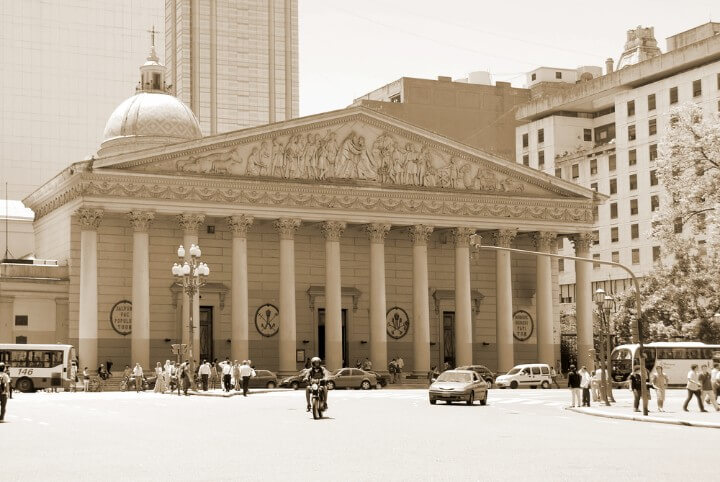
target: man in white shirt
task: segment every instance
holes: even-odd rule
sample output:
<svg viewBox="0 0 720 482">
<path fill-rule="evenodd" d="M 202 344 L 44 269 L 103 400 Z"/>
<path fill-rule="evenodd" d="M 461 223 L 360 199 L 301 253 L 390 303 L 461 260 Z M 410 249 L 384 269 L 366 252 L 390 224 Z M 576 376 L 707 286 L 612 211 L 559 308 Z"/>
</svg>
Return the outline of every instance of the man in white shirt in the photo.
<svg viewBox="0 0 720 482">
<path fill-rule="evenodd" d="M 10 388 L 11 380 L 9 376 L 5 371 L 6 368 L 4 363 L 0 361 L 0 422 L 3 422 L 6 410 L 7 401 L 10 393 Z"/>
<path fill-rule="evenodd" d="M 249 381 L 251 377 L 255 377 L 256 373 L 247 360 L 244 360 L 240 368 L 240 375 L 242 382 L 243 396 L 247 396 L 249 385 Z"/>
<path fill-rule="evenodd" d="M 579 372 L 580 378 L 581 376 L 580 386 L 582 390 L 582 406 L 590 407 L 590 389 L 591 379 L 590 375 L 585 366 L 582 366 Z"/>
<path fill-rule="evenodd" d="M 208 387 L 209 377 L 211 372 L 211 368 L 207 360 L 203 360 L 203 362 L 199 369 L 199 374 L 201 379 L 202 387 L 202 391 L 208 391 Z"/>
<path fill-rule="evenodd" d="M 687 383 L 686 388 L 688 393 L 682 409 L 687 412 L 688 410 L 688 405 L 693 396 L 697 397 L 698 404 L 701 412 L 705 412 L 704 406 L 702 401 L 701 392 L 701 385 L 699 381 L 699 377 L 697 372 L 698 364 L 692 364 L 690 370 L 687 375 Z"/>
<path fill-rule="evenodd" d="M 396 361 L 397 369 L 397 382 L 401 384 L 403 383 L 403 374 L 402 374 L 404 366 L 404 361 L 402 357 L 398 357 Z"/>
<path fill-rule="evenodd" d="M 136 364 L 133 370 L 133 376 L 135 380 L 136 389 L 136 393 L 140 392 L 143 386 L 143 370 L 139 363 L 136 363 Z"/>
<path fill-rule="evenodd" d="M 228 358 L 223 362 L 221 362 L 222 369 L 223 385 L 223 390 L 230 393 L 232 386 L 231 388 L 232 368 L 232 364 Z"/>
</svg>

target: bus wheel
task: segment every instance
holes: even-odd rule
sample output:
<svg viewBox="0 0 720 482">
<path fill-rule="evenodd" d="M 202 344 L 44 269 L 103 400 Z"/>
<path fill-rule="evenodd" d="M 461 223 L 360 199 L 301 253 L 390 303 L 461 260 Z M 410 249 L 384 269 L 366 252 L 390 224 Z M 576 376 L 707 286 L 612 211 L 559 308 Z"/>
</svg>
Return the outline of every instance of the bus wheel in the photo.
<svg viewBox="0 0 720 482">
<path fill-rule="evenodd" d="M 16 389 L 20 391 L 21 392 L 26 393 L 33 392 L 34 390 L 34 385 L 31 379 L 27 378 L 20 378 L 16 383 Z"/>
</svg>

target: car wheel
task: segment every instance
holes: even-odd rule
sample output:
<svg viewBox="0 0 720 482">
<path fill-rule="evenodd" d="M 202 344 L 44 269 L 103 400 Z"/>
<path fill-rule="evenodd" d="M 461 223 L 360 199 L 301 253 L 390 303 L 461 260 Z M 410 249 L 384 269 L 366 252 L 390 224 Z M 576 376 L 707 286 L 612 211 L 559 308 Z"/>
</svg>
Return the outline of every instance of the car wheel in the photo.
<svg viewBox="0 0 720 482">
<path fill-rule="evenodd" d="M 549 382 L 545 381 L 543 381 L 541 385 L 542 388 L 545 389 L 549 389 L 550 387 L 550 386 Z"/>
<path fill-rule="evenodd" d="M 291 384 L 291 388 L 294 390 L 298 390 L 299 388 L 299 383 L 297 381 L 293 381 Z"/>
<path fill-rule="evenodd" d="M 471 392 L 466 403 L 468 404 L 466 405 L 473 405 L 474 401 L 474 392 Z"/>
<path fill-rule="evenodd" d="M 275 382 L 271 381 L 266 384 L 267 388 L 272 389 L 276 387 L 276 386 Z"/>
<path fill-rule="evenodd" d="M 436 405 L 436 401 L 437 403 L 436 399 L 430 398 L 429 402 L 430 402 L 431 405 Z"/>
<path fill-rule="evenodd" d="M 371 385 L 369 381 L 367 380 L 363 380 L 360 388 L 364 390 L 369 390 L 371 387 Z"/>
<path fill-rule="evenodd" d="M 485 406 L 487 403 L 488 396 L 488 392 L 486 391 L 483 398 L 480 401 L 480 405 Z"/>
<path fill-rule="evenodd" d="M 32 380 L 28 378 L 23 378 L 18 380 L 15 385 L 15 389 L 21 392 L 25 393 L 34 392 L 34 385 Z"/>
<path fill-rule="evenodd" d="M 335 389 L 335 383 L 333 381 L 329 381 L 328 380 L 327 385 L 328 390 L 332 390 Z"/>
<path fill-rule="evenodd" d="M 516 381 L 512 381 L 510 385 L 510 388 L 515 389 L 519 388 L 518 387 L 518 382 Z"/>
</svg>

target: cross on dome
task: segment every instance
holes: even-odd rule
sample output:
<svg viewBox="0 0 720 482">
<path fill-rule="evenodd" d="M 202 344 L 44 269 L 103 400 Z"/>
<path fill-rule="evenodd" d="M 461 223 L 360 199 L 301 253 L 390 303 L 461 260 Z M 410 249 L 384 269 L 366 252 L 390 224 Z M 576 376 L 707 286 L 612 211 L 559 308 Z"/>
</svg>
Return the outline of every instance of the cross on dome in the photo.
<svg viewBox="0 0 720 482">
<path fill-rule="evenodd" d="M 165 83 L 165 67 L 159 61 L 155 48 L 155 35 L 159 33 L 153 25 L 152 29 L 146 31 L 151 34 L 151 46 L 150 53 L 146 60 L 145 64 L 140 68 L 141 72 L 141 79 L 136 91 L 141 92 L 167 92 L 167 87 Z"/>
</svg>

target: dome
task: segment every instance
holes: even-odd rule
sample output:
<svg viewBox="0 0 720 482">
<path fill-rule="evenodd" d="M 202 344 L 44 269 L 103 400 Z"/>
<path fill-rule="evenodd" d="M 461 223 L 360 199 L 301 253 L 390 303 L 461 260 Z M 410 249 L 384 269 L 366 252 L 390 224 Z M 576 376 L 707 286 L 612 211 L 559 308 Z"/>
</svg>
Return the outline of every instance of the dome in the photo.
<svg viewBox="0 0 720 482">
<path fill-rule="evenodd" d="M 166 93 L 141 91 L 124 101 L 114 110 L 106 124 L 101 148 L 98 154 L 104 156 L 140 150 L 200 138 L 202 135 L 198 121 L 194 114 L 185 104 L 175 97 Z"/>
</svg>

